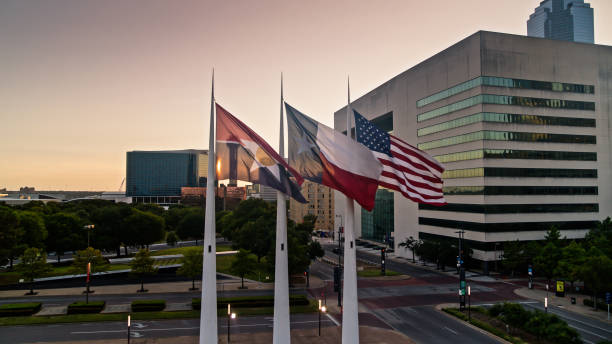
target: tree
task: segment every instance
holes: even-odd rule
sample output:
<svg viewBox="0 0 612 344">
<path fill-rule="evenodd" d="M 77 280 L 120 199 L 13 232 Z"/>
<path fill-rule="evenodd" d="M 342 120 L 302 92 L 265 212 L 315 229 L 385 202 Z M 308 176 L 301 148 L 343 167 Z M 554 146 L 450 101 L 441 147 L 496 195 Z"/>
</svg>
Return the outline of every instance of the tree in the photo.
<svg viewBox="0 0 612 344">
<path fill-rule="evenodd" d="M 322 247 L 318 241 L 311 241 L 308 245 L 307 251 L 309 257 L 311 261 L 315 260 L 317 258 L 323 257 L 325 253 Z"/>
<path fill-rule="evenodd" d="M 587 244 L 587 248 L 596 247 L 603 253 L 608 257 L 612 258 L 612 221 L 610 217 L 608 217 L 604 220 L 598 222 L 596 226 L 587 233 L 585 240 Z"/>
<path fill-rule="evenodd" d="M 91 263 L 90 268 L 91 273 L 107 271 L 109 267 L 108 261 L 103 256 L 100 250 L 89 247 L 85 249 L 78 251 L 74 257 L 71 270 L 76 273 L 82 274 L 87 273 L 87 267 L 88 263 Z"/>
<path fill-rule="evenodd" d="M 175 246 L 179 238 L 178 237 L 174 231 L 169 231 L 171 232 L 167 232 L 166 239 L 166 243 L 170 246 Z"/>
<path fill-rule="evenodd" d="M 183 240 L 192 239 L 196 239 L 196 246 L 198 240 L 203 238 L 204 231 L 205 217 L 202 209 L 197 208 L 193 208 L 193 209 L 185 213 L 185 215 L 179 223 L 177 228 L 176 235 Z"/>
<path fill-rule="evenodd" d="M 580 270 L 586 259 L 586 252 L 582 246 L 575 241 L 573 241 L 561 250 L 561 258 L 557 266 L 554 275 L 564 278 L 571 283 L 572 288 L 575 281 L 580 280 Z"/>
<path fill-rule="evenodd" d="M 410 249 L 412 252 L 413 259 L 413 263 L 415 263 L 416 262 L 415 257 L 415 251 L 417 247 L 420 243 L 420 240 L 416 239 L 415 239 L 411 236 L 407 238 L 406 237 L 405 241 L 400 243 L 398 247 L 403 247 L 406 249 Z"/>
<path fill-rule="evenodd" d="M 19 226 L 23 231 L 23 243 L 28 247 L 44 248 L 44 243 L 47 238 L 48 234 L 43 218 L 40 213 L 33 211 L 19 211 L 17 214 L 19 222 Z"/>
<path fill-rule="evenodd" d="M 154 266 L 154 260 L 151 258 L 149 249 L 140 249 L 136 254 L 133 259 L 130 265 L 131 267 L 131 273 L 139 277 L 141 282 L 141 288 L 137 292 L 145 292 L 148 291 L 144 289 L 144 276 L 149 275 L 156 273 L 158 271 Z"/>
<path fill-rule="evenodd" d="M 47 257 L 45 252 L 35 247 L 26 249 L 21 257 L 21 263 L 17 267 L 18 270 L 25 279 L 30 282 L 30 291 L 27 295 L 35 295 L 33 288 L 34 284 L 34 279 L 38 277 L 43 276 L 52 269 L 46 261 Z"/>
<path fill-rule="evenodd" d="M 182 260 L 181 259 L 182 265 L 177 271 L 177 274 L 185 276 L 192 279 L 192 288 L 189 290 L 198 290 L 195 286 L 195 279 L 201 276 L 203 267 L 203 252 L 201 248 L 193 248 L 184 252 Z"/>
<path fill-rule="evenodd" d="M 133 209 L 132 214 L 127 217 L 125 223 L 126 238 L 124 243 L 131 245 L 147 246 L 158 241 L 163 240 L 165 236 L 164 229 L 165 226 L 163 217 L 147 212 L 141 211 L 137 209 Z"/>
<path fill-rule="evenodd" d="M 503 257 L 502 262 L 504 267 L 511 270 L 511 276 L 514 278 L 515 270 L 525 264 L 525 258 L 523 254 L 523 246 L 518 239 L 515 241 L 511 241 L 503 243 Z"/>
<path fill-rule="evenodd" d="M 91 218 L 95 228 L 92 233 L 92 242 L 94 247 L 108 251 L 116 251 L 118 258 L 120 255 L 120 249 L 122 241 L 124 237 L 124 222 L 127 216 L 132 212 L 128 205 L 110 205 L 95 210 L 92 214 Z"/>
<path fill-rule="evenodd" d="M 597 309 L 597 292 L 601 291 L 608 286 L 609 288 L 612 277 L 612 260 L 595 247 L 593 247 L 587 252 L 587 256 L 579 271 L 580 278 L 584 283 L 590 287 L 593 293 L 593 298 L 594 308 Z"/>
<path fill-rule="evenodd" d="M 260 217 L 253 221 L 246 222 L 234 235 L 235 240 L 234 244 L 239 248 L 247 250 L 256 255 L 258 263 L 270 250 L 275 236 L 276 223 L 275 218 L 268 218 Z"/>
<path fill-rule="evenodd" d="M 45 224 L 48 231 L 48 236 L 46 242 L 46 246 L 48 250 L 55 251 L 59 262 L 62 254 L 67 251 L 82 249 L 86 247 L 86 240 L 84 237 L 86 234 L 81 225 L 80 220 L 76 215 L 69 213 L 59 212 L 46 217 L 45 220 Z"/>
<path fill-rule="evenodd" d="M 7 207 L 0 207 L 0 265 L 4 265 L 8 259 L 10 260 L 11 268 L 13 259 L 20 251 L 23 252 L 23 247 L 21 241 L 23 235 L 23 231 L 19 226 L 19 220 L 15 211 Z"/>
<path fill-rule="evenodd" d="M 244 284 L 244 276 L 255 269 L 255 262 L 251 255 L 250 251 L 241 249 L 235 256 L 235 260 L 231 263 L 230 271 L 237 275 L 241 278 L 241 289 L 245 289 Z"/>
<path fill-rule="evenodd" d="M 540 251 L 540 252 L 534 259 L 534 268 L 542 275 L 546 277 L 549 283 L 554 276 L 558 265 L 561 258 L 561 249 L 556 245 L 554 241 L 549 241 Z"/>
</svg>

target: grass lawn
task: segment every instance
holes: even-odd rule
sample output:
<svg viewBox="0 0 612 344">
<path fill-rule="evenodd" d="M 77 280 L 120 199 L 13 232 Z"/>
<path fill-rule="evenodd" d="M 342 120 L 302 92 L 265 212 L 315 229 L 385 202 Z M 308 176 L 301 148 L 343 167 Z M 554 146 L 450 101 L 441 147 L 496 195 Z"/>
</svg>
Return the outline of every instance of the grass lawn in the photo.
<svg viewBox="0 0 612 344">
<path fill-rule="evenodd" d="M 380 277 L 382 276 L 381 271 L 380 269 L 369 269 L 365 270 L 359 271 L 357 273 L 358 277 Z M 394 276 L 401 275 L 401 273 L 391 270 L 386 270 L 386 272 L 385 276 Z"/>
<path fill-rule="evenodd" d="M 245 278 L 262 282 L 274 282 L 274 273 L 269 273 L 266 269 L 266 259 L 267 258 L 263 257 L 260 263 L 256 263 L 256 268 L 251 272 L 245 276 Z M 235 260 L 235 256 L 231 255 L 223 255 L 221 256 L 217 256 L 216 264 L 217 272 L 228 274 L 232 274 L 230 270 L 232 262 Z M 252 254 L 253 259 L 256 261 L 256 256 Z M 268 279 L 265 278 L 268 277 Z"/>
</svg>

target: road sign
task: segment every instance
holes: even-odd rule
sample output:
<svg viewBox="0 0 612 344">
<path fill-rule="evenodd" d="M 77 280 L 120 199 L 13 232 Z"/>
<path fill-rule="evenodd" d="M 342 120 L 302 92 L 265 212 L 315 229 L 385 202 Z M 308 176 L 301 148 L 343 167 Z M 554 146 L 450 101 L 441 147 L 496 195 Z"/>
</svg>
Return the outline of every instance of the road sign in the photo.
<svg viewBox="0 0 612 344">
<path fill-rule="evenodd" d="M 528 267 L 528 275 L 531 275 L 529 276 L 533 275 L 533 271 L 531 267 Z"/>
<path fill-rule="evenodd" d="M 611 304 L 612 302 L 612 294 L 610 292 L 606 292 L 605 296 L 606 304 Z"/>
<path fill-rule="evenodd" d="M 564 285 L 564 281 L 560 280 L 559 280 L 557 281 L 556 282 L 556 296 L 559 297 L 563 297 L 565 296 Z"/>
</svg>

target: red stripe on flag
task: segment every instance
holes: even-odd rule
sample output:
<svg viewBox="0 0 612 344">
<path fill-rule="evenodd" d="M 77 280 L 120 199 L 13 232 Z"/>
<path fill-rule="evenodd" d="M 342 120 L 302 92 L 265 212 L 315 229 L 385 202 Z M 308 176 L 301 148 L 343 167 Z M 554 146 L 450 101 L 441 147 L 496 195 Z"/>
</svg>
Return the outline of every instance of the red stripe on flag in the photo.
<svg viewBox="0 0 612 344">
<path fill-rule="evenodd" d="M 440 173 L 444 172 L 444 167 L 438 162 L 434 159 L 424 154 L 424 152 L 400 139 L 392 135 L 389 135 L 391 139 L 391 143 L 402 150 L 405 154 L 413 156 L 420 160 L 432 168 Z"/>
<path fill-rule="evenodd" d="M 375 197 L 378 186 L 378 181 L 374 179 L 351 173 L 336 166 L 327 160 L 323 154 L 319 154 L 323 167 L 322 184 L 339 191 L 358 202 L 362 207 L 369 211 L 373 210 L 375 203 Z"/>
</svg>

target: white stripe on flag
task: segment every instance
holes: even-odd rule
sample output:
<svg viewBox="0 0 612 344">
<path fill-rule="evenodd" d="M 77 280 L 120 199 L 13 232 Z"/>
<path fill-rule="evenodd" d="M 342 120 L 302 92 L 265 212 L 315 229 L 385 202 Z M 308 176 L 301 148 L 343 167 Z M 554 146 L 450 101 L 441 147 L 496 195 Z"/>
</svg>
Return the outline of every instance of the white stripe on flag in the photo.
<svg viewBox="0 0 612 344">
<path fill-rule="evenodd" d="M 427 199 L 423 198 L 421 194 L 414 193 L 408 190 L 405 184 L 400 183 L 395 179 L 381 176 L 380 181 L 389 184 L 396 187 L 395 191 L 396 190 L 406 194 L 410 197 L 423 203 L 446 203 L 443 197 L 432 199 Z"/>
<path fill-rule="evenodd" d="M 371 151 L 366 147 L 339 132 L 319 123 L 317 127 L 317 133 L 316 142 L 321 152 L 329 162 L 340 168 L 353 174 L 370 178 L 374 180 L 378 179 L 382 168 L 381 163 L 373 156 Z"/>
<path fill-rule="evenodd" d="M 397 145 L 409 150 L 418 155 L 422 160 L 426 160 L 430 162 L 430 163 L 439 167 L 439 169 L 444 170 L 444 167 L 436 160 L 424 152 L 408 144 L 402 140 L 392 135 L 389 135 L 392 143 L 397 144 Z M 432 167 L 428 167 L 432 170 L 432 173 L 437 174 L 441 177 L 441 172 L 437 170 Z"/>
<path fill-rule="evenodd" d="M 408 182 L 416 182 L 426 184 L 432 187 L 441 191 L 443 184 L 441 183 L 436 183 L 423 179 L 422 177 L 413 175 L 408 172 L 405 172 L 397 170 L 394 167 L 383 164 L 383 171 L 387 171 L 393 173 L 397 175 L 401 174 Z M 372 151 L 379 160 L 383 160 L 390 161 L 396 164 L 409 168 L 410 166 L 401 160 L 391 157 L 383 153 Z"/>
</svg>

